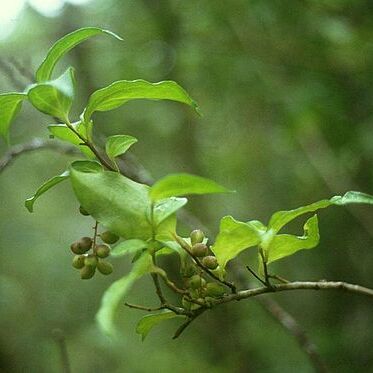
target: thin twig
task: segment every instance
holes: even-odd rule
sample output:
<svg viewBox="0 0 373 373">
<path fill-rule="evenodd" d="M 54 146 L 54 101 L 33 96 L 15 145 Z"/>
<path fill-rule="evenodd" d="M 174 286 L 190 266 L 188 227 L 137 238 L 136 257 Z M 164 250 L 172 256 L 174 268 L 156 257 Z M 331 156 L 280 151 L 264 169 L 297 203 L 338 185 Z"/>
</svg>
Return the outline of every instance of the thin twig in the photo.
<svg viewBox="0 0 373 373">
<path fill-rule="evenodd" d="M 248 265 L 246 267 L 249 272 L 261 283 L 266 286 L 267 285 L 266 282 L 261 279 Z"/>
<path fill-rule="evenodd" d="M 130 308 L 146 311 L 148 312 L 152 312 L 161 310 L 165 308 L 165 306 L 161 306 L 153 308 L 147 307 L 140 305 L 133 304 L 126 302 L 125 301 L 124 305 Z"/>
</svg>

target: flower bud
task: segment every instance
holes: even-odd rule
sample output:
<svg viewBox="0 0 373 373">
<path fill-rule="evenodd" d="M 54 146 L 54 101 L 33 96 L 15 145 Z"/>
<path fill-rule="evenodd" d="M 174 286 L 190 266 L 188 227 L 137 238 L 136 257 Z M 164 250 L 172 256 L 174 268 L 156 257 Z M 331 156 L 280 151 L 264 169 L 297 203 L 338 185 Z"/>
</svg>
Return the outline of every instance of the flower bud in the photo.
<svg viewBox="0 0 373 373">
<path fill-rule="evenodd" d="M 194 245 L 197 243 L 202 243 L 205 237 L 203 231 L 202 231 L 198 229 L 197 230 L 193 230 L 190 235 L 191 240 L 191 244 Z"/>
<path fill-rule="evenodd" d="M 102 233 L 101 232 L 100 236 L 103 242 L 107 243 L 108 244 L 113 244 L 119 240 L 119 237 L 115 234 L 109 231 L 107 231 Z"/>
<path fill-rule="evenodd" d="M 90 215 L 81 205 L 79 208 L 79 212 L 83 215 L 85 216 L 89 216 Z"/>
<path fill-rule="evenodd" d="M 212 283 L 207 283 L 205 289 L 205 294 L 206 296 L 215 297 L 220 297 L 224 295 L 225 294 L 225 290 L 223 286 L 217 283 L 211 282 Z"/>
<path fill-rule="evenodd" d="M 206 281 L 199 275 L 195 275 L 190 278 L 189 283 L 190 288 L 195 289 L 201 288 L 201 287 L 205 285 Z"/>
<path fill-rule="evenodd" d="M 74 268 L 79 269 L 83 268 L 85 259 L 86 258 L 82 255 L 78 255 L 73 258 L 72 265 Z"/>
<path fill-rule="evenodd" d="M 84 260 L 84 264 L 85 266 L 89 266 L 95 268 L 97 264 L 98 260 L 97 260 L 96 256 L 92 255 L 87 255 L 89 256 L 86 256 Z"/>
<path fill-rule="evenodd" d="M 110 247 L 108 245 L 104 244 L 100 245 L 97 245 L 96 248 L 96 255 L 100 258 L 104 258 L 108 256 L 109 256 L 110 252 Z"/>
<path fill-rule="evenodd" d="M 209 269 L 213 270 L 217 268 L 218 266 L 218 262 L 215 256 L 210 255 L 205 257 L 202 260 L 202 264 Z"/>
<path fill-rule="evenodd" d="M 108 275 L 112 273 L 113 272 L 113 268 L 112 264 L 106 261 L 104 261 L 100 260 L 97 264 L 97 268 L 101 274 L 102 273 L 104 275 Z"/>
<path fill-rule="evenodd" d="M 201 243 L 197 243 L 192 246 L 191 251 L 192 254 L 197 257 L 203 257 L 207 255 L 208 253 L 208 248 L 205 244 Z"/>
<path fill-rule="evenodd" d="M 80 271 L 80 275 L 81 279 L 89 279 L 93 277 L 95 273 L 95 267 L 89 266 L 84 266 Z"/>
</svg>

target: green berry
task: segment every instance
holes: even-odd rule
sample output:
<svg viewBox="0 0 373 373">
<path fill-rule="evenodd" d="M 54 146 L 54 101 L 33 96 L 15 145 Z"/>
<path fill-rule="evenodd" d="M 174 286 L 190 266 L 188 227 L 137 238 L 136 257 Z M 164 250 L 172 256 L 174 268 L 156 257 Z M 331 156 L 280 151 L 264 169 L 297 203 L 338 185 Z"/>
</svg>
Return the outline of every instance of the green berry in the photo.
<svg viewBox="0 0 373 373">
<path fill-rule="evenodd" d="M 113 244 L 119 240 L 119 237 L 115 234 L 109 231 L 107 231 L 102 233 L 101 232 L 100 236 L 103 242 L 107 243 L 108 244 Z"/>
<path fill-rule="evenodd" d="M 84 267 L 84 265 L 85 257 L 82 255 L 78 255 L 73 258 L 72 266 L 77 269 L 80 269 Z"/>
<path fill-rule="evenodd" d="M 100 258 L 106 258 L 110 253 L 110 247 L 108 245 L 104 244 L 100 245 L 97 245 L 96 248 L 96 255 Z"/>
<path fill-rule="evenodd" d="M 86 249 L 81 247 L 79 241 L 75 241 L 77 242 L 72 243 L 70 247 L 71 251 L 75 254 L 79 254 L 77 255 L 83 254 L 88 250 Z"/>
<path fill-rule="evenodd" d="M 87 255 L 89 256 L 86 256 L 84 260 L 84 264 L 85 266 L 89 266 L 95 268 L 97 265 L 98 260 L 97 260 L 96 256 L 92 255 Z"/>
<path fill-rule="evenodd" d="M 81 279 L 89 279 L 93 277 L 95 273 L 95 267 L 89 266 L 84 266 L 80 271 L 80 275 Z"/>
<path fill-rule="evenodd" d="M 191 249 L 192 254 L 197 257 L 203 257 L 207 255 L 208 253 L 208 249 L 207 245 L 206 245 L 202 243 L 197 243 L 193 245 Z"/>
<path fill-rule="evenodd" d="M 191 240 L 191 244 L 194 245 L 197 243 L 202 243 L 205 237 L 203 231 L 202 231 L 198 229 L 197 230 L 193 230 L 190 235 Z"/>
<path fill-rule="evenodd" d="M 215 256 L 207 256 L 202 259 L 202 264 L 209 269 L 213 270 L 217 268 L 218 266 L 218 262 Z"/>
<path fill-rule="evenodd" d="M 89 237 L 83 237 L 77 241 L 81 249 L 87 251 L 92 247 L 92 243 L 93 243 L 92 239 Z"/>
<path fill-rule="evenodd" d="M 189 281 L 189 285 L 192 289 L 196 289 L 200 288 L 204 286 L 206 282 L 202 277 L 198 275 L 195 275 L 191 277 Z"/>
<path fill-rule="evenodd" d="M 113 272 L 113 268 L 112 264 L 106 261 L 102 261 L 102 260 L 97 263 L 97 269 L 104 275 L 108 275 L 112 273 Z"/>
<path fill-rule="evenodd" d="M 211 282 L 213 283 L 207 283 L 205 290 L 206 297 L 207 296 L 214 297 L 220 297 L 224 295 L 225 294 L 225 290 L 223 286 L 217 283 Z"/>
<path fill-rule="evenodd" d="M 83 215 L 85 216 L 89 216 L 90 215 L 81 205 L 79 208 L 79 212 Z"/>
</svg>

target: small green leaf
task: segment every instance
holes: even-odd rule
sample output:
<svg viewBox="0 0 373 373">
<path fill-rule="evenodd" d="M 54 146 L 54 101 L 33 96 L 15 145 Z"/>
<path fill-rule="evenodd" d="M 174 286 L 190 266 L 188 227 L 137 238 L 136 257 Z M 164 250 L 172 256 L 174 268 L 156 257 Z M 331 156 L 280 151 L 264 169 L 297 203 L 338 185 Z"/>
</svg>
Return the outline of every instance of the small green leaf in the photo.
<svg viewBox="0 0 373 373">
<path fill-rule="evenodd" d="M 123 40 L 122 38 L 110 31 L 95 27 L 86 27 L 77 30 L 66 35 L 60 39 L 50 48 L 46 57 L 38 69 L 36 73 L 36 82 L 43 82 L 48 80 L 51 78 L 53 70 L 57 62 L 69 51 L 77 45 L 82 42 L 93 36 L 101 34 L 105 34 L 113 36 L 119 40 Z"/>
<path fill-rule="evenodd" d="M 72 144 L 77 146 L 86 156 L 90 158 L 94 158 L 95 156 L 91 150 L 86 146 L 82 144 L 82 140 L 69 128 L 64 124 L 52 124 L 47 127 L 50 133 L 55 137 L 61 140 Z M 79 121 L 71 124 L 74 129 L 81 135 L 85 138 L 89 137 L 90 135 L 87 130 L 87 125 L 85 125 Z"/>
<path fill-rule="evenodd" d="M 106 153 L 110 159 L 114 161 L 114 158 L 119 156 L 125 153 L 133 144 L 137 142 L 137 138 L 127 135 L 115 135 L 113 136 L 112 136 L 107 139 L 105 149 L 106 149 Z"/>
<path fill-rule="evenodd" d="M 215 255 L 220 266 L 224 269 L 228 261 L 234 258 L 244 250 L 250 247 L 260 244 L 262 231 L 258 230 L 255 224 L 240 222 L 230 216 L 226 216 L 221 219 L 219 232 L 215 242 L 211 249 Z"/>
<path fill-rule="evenodd" d="M 311 204 L 306 206 L 300 207 L 296 209 L 287 211 L 279 211 L 273 214 L 268 225 L 268 227 L 273 233 L 277 233 L 281 228 L 294 219 L 299 216 L 309 212 L 313 212 L 319 209 L 322 209 L 332 205 L 343 205 L 355 203 L 369 204 L 373 204 L 373 196 L 359 192 L 351 191 L 342 196 L 335 196 L 328 200 L 322 200 Z"/>
<path fill-rule="evenodd" d="M 136 253 L 140 250 L 147 248 L 148 244 L 144 241 L 139 239 L 130 239 L 122 242 L 116 245 L 111 251 L 111 256 L 116 257 L 118 257 L 126 255 L 131 255 Z"/>
<path fill-rule="evenodd" d="M 320 236 L 319 237 L 318 220 L 317 215 L 315 215 L 306 221 L 304 228 L 304 236 L 298 236 L 286 234 L 281 234 L 274 236 L 266 252 L 267 262 L 268 264 L 275 261 L 291 255 L 302 249 L 310 249 L 315 247 L 318 245 Z"/>
<path fill-rule="evenodd" d="M 28 198 L 25 202 L 25 206 L 28 210 L 28 211 L 32 213 L 33 211 L 33 206 L 36 200 L 43 194 L 56 185 L 70 177 L 69 176 L 69 171 L 64 171 L 61 175 L 55 176 L 47 181 L 41 186 L 38 189 L 32 197 Z"/>
<path fill-rule="evenodd" d="M 160 323 L 165 320 L 168 320 L 174 318 L 185 318 L 185 316 L 175 314 L 173 311 L 165 310 L 161 312 L 156 314 L 150 314 L 143 317 L 138 323 L 136 329 L 136 333 L 141 335 L 143 341 L 154 326 L 158 325 Z"/>
<path fill-rule="evenodd" d="M 27 93 L 30 102 L 35 108 L 44 113 L 57 118 L 64 122 L 68 122 L 68 116 L 74 97 L 75 84 L 74 69 L 70 67 L 58 78 L 55 80 L 50 81 L 33 85 L 29 88 Z"/>
<path fill-rule="evenodd" d="M 175 82 L 171 81 L 164 81 L 156 83 L 151 83 L 144 80 L 136 80 L 132 81 L 124 80 L 117 81 L 106 87 L 96 91 L 90 97 L 86 108 L 83 114 L 84 121 L 89 121 L 92 115 L 96 111 L 108 111 L 119 107 L 131 100 L 138 99 L 169 100 L 181 102 L 191 106 L 197 111 L 199 106 L 192 100 L 185 90 Z"/>
<path fill-rule="evenodd" d="M 150 193 L 151 199 L 155 201 L 169 197 L 193 194 L 204 194 L 223 193 L 230 192 L 226 188 L 209 179 L 185 173 L 180 173 L 178 174 L 171 174 L 157 181 L 151 188 Z"/>
<path fill-rule="evenodd" d="M 136 262 L 129 274 L 111 284 L 111 285 L 105 292 L 102 298 L 100 308 L 96 315 L 96 320 L 102 332 L 113 337 L 115 334 L 115 329 L 114 320 L 117 309 L 124 296 L 128 293 L 135 281 L 147 273 L 152 270 L 152 263 L 151 256 L 145 252 Z"/>
<path fill-rule="evenodd" d="M 23 100 L 28 96 L 24 93 L 6 93 L 4 94 L 0 94 L 0 135 L 8 142 L 9 134 L 8 136 L 10 126 L 15 117 L 20 110 L 22 105 Z"/>
<path fill-rule="evenodd" d="M 153 208 L 154 210 L 154 221 L 155 225 L 158 225 L 171 215 L 173 214 L 187 203 L 187 199 L 185 198 L 170 197 L 170 198 L 160 200 L 155 203 Z"/>
</svg>

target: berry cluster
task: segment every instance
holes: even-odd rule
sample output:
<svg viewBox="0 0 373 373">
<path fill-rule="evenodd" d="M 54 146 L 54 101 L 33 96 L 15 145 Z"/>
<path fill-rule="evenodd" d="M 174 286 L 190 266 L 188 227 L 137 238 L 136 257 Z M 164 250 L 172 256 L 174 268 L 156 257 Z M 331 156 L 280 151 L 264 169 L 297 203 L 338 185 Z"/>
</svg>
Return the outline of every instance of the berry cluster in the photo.
<svg viewBox="0 0 373 373">
<path fill-rule="evenodd" d="M 217 269 L 218 265 L 217 259 L 213 254 L 209 252 L 209 247 L 204 243 L 205 239 L 204 233 L 200 230 L 195 230 L 190 233 L 191 244 L 190 253 L 193 259 L 186 264 L 182 270 L 182 275 L 184 279 L 184 283 L 192 299 L 185 295 L 182 300 L 182 304 L 185 309 L 192 310 L 199 308 L 201 304 L 205 303 L 208 297 L 216 298 L 225 295 L 225 288 L 220 284 L 216 282 L 208 282 L 205 278 L 206 269 L 209 271 Z M 202 265 L 200 266 L 197 265 L 197 260 Z"/>
</svg>

